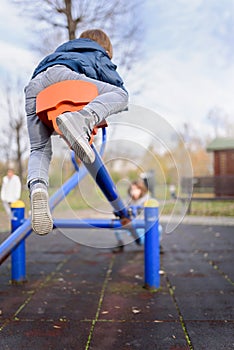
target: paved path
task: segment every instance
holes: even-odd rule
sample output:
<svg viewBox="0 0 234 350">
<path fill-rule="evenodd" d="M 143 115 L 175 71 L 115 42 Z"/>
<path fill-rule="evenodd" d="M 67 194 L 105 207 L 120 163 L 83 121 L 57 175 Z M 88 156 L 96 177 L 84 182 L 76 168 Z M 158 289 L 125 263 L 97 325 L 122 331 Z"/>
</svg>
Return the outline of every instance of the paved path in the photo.
<svg viewBox="0 0 234 350">
<path fill-rule="evenodd" d="M 21 350 L 25 349 L 42 350 L 109 350 L 113 349 L 126 350 L 223 350 L 234 350 L 234 271 L 233 266 L 234 230 L 232 226 L 190 225 L 182 224 L 172 233 L 163 236 L 164 253 L 161 257 L 161 288 L 155 293 L 143 289 L 144 279 L 143 249 L 132 243 L 127 245 L 124 254 L 113 254 L 111 248 L 114 244 L 113 232 L 103 230 L 88 232 L 83 230 L 75 231 L 78 243 L 68 238 L 69 232 L 60 233 L 56 231 L 42 238 L 33 234 L 27 239 L 27 274 L 28 282 L 22 285 L 10 285 L 10 261 L 6 261 L 0 268 L 0 350 Z M 1 234 L 0 239 L 4 239 L 4 234 Z"/>
</svg>

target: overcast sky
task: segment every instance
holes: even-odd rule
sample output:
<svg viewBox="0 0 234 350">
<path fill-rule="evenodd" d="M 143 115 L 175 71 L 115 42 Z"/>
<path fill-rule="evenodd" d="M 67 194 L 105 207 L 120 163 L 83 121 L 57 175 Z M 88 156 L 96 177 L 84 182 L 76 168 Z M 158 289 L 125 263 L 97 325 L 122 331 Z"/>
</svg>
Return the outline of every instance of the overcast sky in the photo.
<svg viewBox="0 0 234 350">
<path fill-rule="evenodd" d="M 234 119 L 234 0 L 219 0 L 153 0 L 148 1 L 147 16 L 148 29 L 146 40 L 147 59 L 144 64 L 140 63 L 136 70 L 141 83 L 144 87 L 142 95 L 137 97 L 141 104 L 146 104 L 151 108 L 162 112 L 174 125 L 179 126 L 181 122 L 192 122 L 196 129 L 203 128 L 207 114 L 212 107 L 216 106 L 221 108 Z"/>
<path fill-rule="evenodd" d="M 146 0 L 145 5 L 146 36 L 144 42 L 145 59 L 135 65 L 126 78 L 126 86 L 130 93 L 132 103 L 149 108 L 163 115 L 169 123 L 179 129 L 184 122 L 190 122 L 198 132 L 206 126 L 206 117 L 210 109 L 216 106 L 222 108 L 234 121 L 234 0 Z M 26 83 L 39 59 L 28 48 L 28 38 L 31 34 L 26 27 L 25 20 L 20 17 L 17 11 L 8 0 L 1 0 L 0 15 L 0 47 L 1 51 L 0 60 L 0 78 L 1 84 L 9 74 L 20 75 Z"/>
</svg>

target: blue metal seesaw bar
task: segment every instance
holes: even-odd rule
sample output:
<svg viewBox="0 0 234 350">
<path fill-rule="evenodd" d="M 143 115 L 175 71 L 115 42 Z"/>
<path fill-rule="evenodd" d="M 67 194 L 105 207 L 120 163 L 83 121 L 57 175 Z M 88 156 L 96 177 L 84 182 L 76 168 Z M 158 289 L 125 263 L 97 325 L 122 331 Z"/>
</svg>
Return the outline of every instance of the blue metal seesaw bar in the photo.
<svg viewBox="0 0 234 350">
<path fill-rule="evenodd" d="M 88 173 L 87 169 L 83 166 L 79 168 L 75 160 L 74 152 L 72 152 L 72 161 L 76 171 L 61 187 L 61 188 L 54 193 L 51 197 L 49 202 L 51 211 L 53 211 L 56 206 L 70 193 L 86 175 Z M 11 252 L 19 243 L 30 235 L 32 231 L 31 224 L 31 217 L 30 219 L 25 220 L 23 224 L 18 227 L 0 246 L 0 263 L 5 260 Z M 100 155 L 104 153 L 106 142 L 106 131 L 104 127 L 102 130 L 102 143 L 100 151 Z"/>
<path fill-rule="evenodd" d="M 49 204 L 52 211 L 78 184 L 85 176 L 88 172 L 98 185 L 109 202 L 112 206 L 115 214 L 119 219 L 110 220 L 98 219 L 74 220 L 54 220 L 54 226 L 62 228 L 90 228 L 94 227 L 126 229 L 123 225 L 123 220 L 127 221 L 133 231 L 137 228 L 142 227 L 146 227 L 145 246 L 145 265 L 145 285 L 150 288 L 159 288 L 159 244 L 158 221 L 158 209 L 151 205 L 145 208 L 145 220 L 135 220 L 131 221 L 129 216 L 128 211 L 119 195 L 115 185 L 102 160 L 101 156 L 104 152 L 106 141 L 106 129 L 102 128 L 102 145 L 99 153 L 94 145 L 92 145 L 95 156 L 95 161 L 91 164 L 84 164 L 80 169 L 76 163 L 75 158 L 73 153 L 72 161 L 75 167 L 76 171 L 61 187 L 50 199 Z M 16 224 L 12 233 L 0 246 L 0 265 L 11 253 L 12 259 L 12 281 L 15 283 L 25 281 L 25 240 L 32 232 L 31 223 L 31 217 L 18 226 Z M 148 265 L 151 265 L 149 270 Z"/>
</svg>

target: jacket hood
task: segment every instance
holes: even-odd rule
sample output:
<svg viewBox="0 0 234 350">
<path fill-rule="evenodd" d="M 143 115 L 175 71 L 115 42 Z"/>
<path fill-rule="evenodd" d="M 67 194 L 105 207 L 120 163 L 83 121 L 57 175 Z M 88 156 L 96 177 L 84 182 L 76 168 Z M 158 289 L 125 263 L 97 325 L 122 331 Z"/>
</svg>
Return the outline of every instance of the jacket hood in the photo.
<svg viewBox="0 0 234 350">
<path fill-rule="evenodd" d="M 101 46 L 96 42 L 92 40 L 84 38 L 81 38 L 77 39 L 71 40 L 59 46 L 55 51 L 56 52 L 68 52 L 73 51 L 71 52 L 78 51 L 76 52 L 89 51 L 99 51 L 101 52 L 108 57 L 108 55 L 104 48 Z"/>
</svg>

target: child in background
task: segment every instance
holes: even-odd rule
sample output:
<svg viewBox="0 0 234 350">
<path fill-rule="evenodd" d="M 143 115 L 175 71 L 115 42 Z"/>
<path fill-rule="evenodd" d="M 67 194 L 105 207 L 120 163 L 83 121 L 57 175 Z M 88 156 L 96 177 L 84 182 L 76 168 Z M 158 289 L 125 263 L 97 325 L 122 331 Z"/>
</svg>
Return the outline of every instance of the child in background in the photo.
<svg viewBox="0 0 234 350">
<path fill-rule="evenodd" d="M 127 207 L 131 210 L 132 210 L 133 217 L 137 217 L 142 211 L 144 207 L 145 202 L 150 198 L 150 194 L 143 180 L 134 180 L 130 185 L 128 189 L 128 197 L 126 203 Z M 124 243 L 121 237 L 122 230 L 118 230 L 114 232 L 117 239 L 117 247 L 112 251 L 116 253 L 121 252 L 124 250 Z M 138 228 L 134 231 L 136 231 L 133 236 L 134 236 L 136 244 L 141 245 L 143 245 L 144 241 L 144 236 L 145 232 L 144 228 Z M 161 236 L 162 228 L 160 224 L 159 227 L 160 238 L 161 240 Z"/>
<path fill-rule="evenodd" d="M 18 176 L 14 173 L 14 169 L 10 168 L 9 168 L 7 172 L 7 175 L 3 177 L 1 192 L 1 198 L 4 208 L 6 212 L 10 219 L 12 217 L 11 208 L 11 204 L 16 201 L 20 199 L 21 193 L 21 182 L 19 176 Z"/>
<path fill-rule="evenodd" d="M 43 59 L 36 68 L 29 83 L 25 89 L 27 121 L 31 150 L 28 165 L 28 177 L 27 181 L 30 193 L 32 216 L 32 229 L 38 234 L 43 235 L 49 233 L 53 228 L 53 221 L 48 203 L 49 167 L 52 155 L 51 142 L 51 136 L 53 131 L 40 120 L 36 114 L 36 97 L 42 90 L 55 83 L 67 80 L 79 80 L 95 84 L 98 90 L 98 96 L 84 107 L 82 110 L 75 112 L 67 112 L 58 116 L 56 120 L 58 126 L 68 144 L 72 147 L 78 158 L 87 163 L 92 163 L 95 159 L 95 155 L 89 143 L 91 133 L 94 127 L 110 115 L 122 111 L 127 108 L 128 100 L 128 94 L 124 86 L 123 81 L 116 70 L 116 65 L 111 62 L 113 52 L 112 45 L 108 36 L 102 30 L 96 29 L 91 29 L 82 33 L 79 38 L 67 42 L 58 47 L 54 52 Z"/>
</svg>

